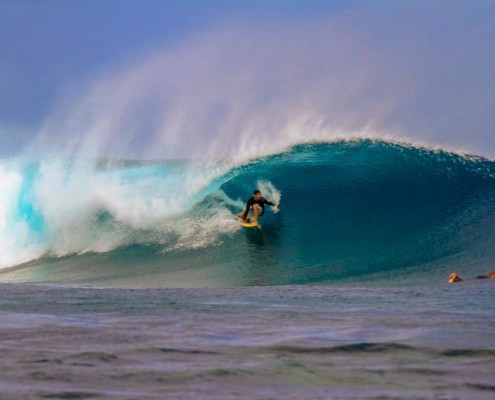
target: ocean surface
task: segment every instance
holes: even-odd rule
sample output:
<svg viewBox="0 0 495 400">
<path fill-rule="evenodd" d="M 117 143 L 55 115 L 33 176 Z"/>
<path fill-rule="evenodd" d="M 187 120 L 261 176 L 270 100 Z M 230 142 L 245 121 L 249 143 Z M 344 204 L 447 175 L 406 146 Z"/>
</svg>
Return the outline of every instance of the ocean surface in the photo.
<svg viewBox="0 0 495 400">
<path fill-rule="evenodd" d="M 141 161 L 116 159 L 48 158 L 34 161 L 0 160 L 0 350 L 2 355 L 0 389 L 5 398 L 105 398 L 128 399 L 194 398 L 299 399 L 492 399 L 495 395 L 495 280 L 474 278 L 495 268 L 495 162 L 484 158 L 390 141 L 361 139 L 296 145 L 279 153 L 248 160 L 163 160 Z M 256 187 L 278 207 L 267 208 L 259 229 L 243 229 L 235 218 Z M 458 272 L 467 281 L 448 285 L 449 273 Z"/>
<path fill-rule="evenodd" d="M 1 284 L 0 309 L 0 391 L 5 399 L 347 399 L 492 399 L 495 394 L 494 376 L 495 370 L 495 280 L 481 280 L 449 285 L 443 282 L 417 286 L 393 287 L 362 287 L 331 285 L 261 286 L 253 287 L 186 289 L 102 289 L 45 285 Z"/>
</svg>

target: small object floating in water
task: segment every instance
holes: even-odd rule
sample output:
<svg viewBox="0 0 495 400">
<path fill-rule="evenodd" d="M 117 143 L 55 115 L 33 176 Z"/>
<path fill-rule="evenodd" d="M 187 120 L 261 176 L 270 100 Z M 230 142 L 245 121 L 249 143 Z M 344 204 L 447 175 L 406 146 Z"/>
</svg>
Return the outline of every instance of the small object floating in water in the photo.
<svg viewBox="0 0 495 400">
<path fill-rule="evenodd" d="M 475 278 L 480 279 L 495 279 L 495 270 L 489 272 L 485 275 L 480 275 Z"/>
<path fill-rule="evenodd" d="M 460 282 L 465 280 L 464 279 L 460 277 L 457 273 L 454 272 L 449 276 L 448 283 Z"/>
</svg>

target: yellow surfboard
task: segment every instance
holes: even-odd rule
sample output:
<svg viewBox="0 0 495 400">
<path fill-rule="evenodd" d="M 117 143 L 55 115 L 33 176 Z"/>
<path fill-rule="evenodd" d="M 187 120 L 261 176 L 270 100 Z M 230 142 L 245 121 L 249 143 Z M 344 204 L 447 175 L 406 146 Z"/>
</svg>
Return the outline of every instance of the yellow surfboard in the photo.
<svg viewBox="0 0 495 400">
<path fill-rule="evenodd" d="M 241 222 L 241 225 L 248 228 L 259 228 L 262 226 L 255 222 Z"/>
</svg>

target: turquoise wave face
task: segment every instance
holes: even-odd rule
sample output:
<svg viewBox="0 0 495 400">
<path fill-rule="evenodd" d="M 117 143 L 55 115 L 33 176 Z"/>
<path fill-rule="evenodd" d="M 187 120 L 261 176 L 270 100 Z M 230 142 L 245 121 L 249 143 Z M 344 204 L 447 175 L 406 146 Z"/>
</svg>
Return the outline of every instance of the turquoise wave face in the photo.
<svg viewBox="0 0 495 400">
<path fill-rule="evenodd" d="M 267 177 L 283 195 L 280 214 L 266 219 L 276 239 L 276 251 L 271 252 L 276 264 L 288 274 L 276 276 L 277 283 L 317 282 L 352 277 L 386 271 L 405 271 L 409 267 L 426 267 L 446 261 L 455 268 L 475 262 L 489 264 L 492 256 L 489 251 L 483 254 L 471 254 L 472 249 L 494 237 L 488 222 L 493 214 L 494 176 L 494 163 L 485 160 L 471 159 L 452 154 L 391 144 L 383 142 L 359 141 L 355 142 L 298 146 L 292 151 L 249 166 L 243 173 L 221 187 L 231 197 L 248 192 L 259 177 Z"/>
<path fill-rule="evenodd" d="M 233 168 L 212 179 L 210 183 L 180 200 L 188 204 L 181 213 L 135 228 L 122 223 L 112 209 L 106 209 L 107 219 L 100 221 L 102 229 L 121 229 L 129 233 L 120 245 L 103 253 L 94 252 L 57 258 L 46 257 L 30 265 L 20 276 L 18 272 L 3 273 L 4 279 L 135 287 L 196 286 L 220 286 L 297 284 L 398 279 L 404 282 L 421 282 L 442 278 L 453 270 L 472 276 L 488 271 L 495 257 L 491 244 L 495 238 L 494 222 L 495 208 L 495 164 L 489 160 L 380 141 L 361 140 L 357 141 L 299 145 L 288 151 Z M 278 213 L 268 208 L 261 220 L 262 230 L 241 228 L 234 218 L 258 185 L 269 200 L 280 201 Z M 134 187 L 143 188 L 143 182 L 163 177 L 163 171 L 146 175 L 141 168 L 150 170 L 150 166 L 136 166 L 126 174 Z"/>
</svg>

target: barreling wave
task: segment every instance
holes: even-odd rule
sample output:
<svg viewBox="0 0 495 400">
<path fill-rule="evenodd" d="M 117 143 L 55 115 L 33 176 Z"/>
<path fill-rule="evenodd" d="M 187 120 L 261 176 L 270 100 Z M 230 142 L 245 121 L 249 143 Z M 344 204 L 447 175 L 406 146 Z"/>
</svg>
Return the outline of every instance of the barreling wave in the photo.
<svg viewBox="0 0 495 400">
<path fill-rule="evenodd" d="M 139 287 L 224 286 L 321 283 L 336 281 L 361 281 L 402 276 L 413 281 L 419 276 L 426 280 L 452 270 L 474 274 L 485 272 L 494 259 L 495 163 L 486 159 L 390 142 L 371 140 L 354 140 L 329 143 L 301 144 L 281 153 L 254 160 L 239 166 L 228 161 L 210 162 L 169 161 L 165 162 L 131 162 L 104 160 L 91 167 L 71 164 L 31 165 L 17 172 L 0 169 L 6 190 L 0 199 L 2 248 L 1 267 L 7 267 L 28 261 L 22 268 L 3 270 L 3 281 L 27 281 Z M 262 219 L 262 230 L 242 229 L 235 219 L 254 187 L 259 187 L 265 197 L 279 203 L 280 212 L 267 211 Z"/>
</svg>

